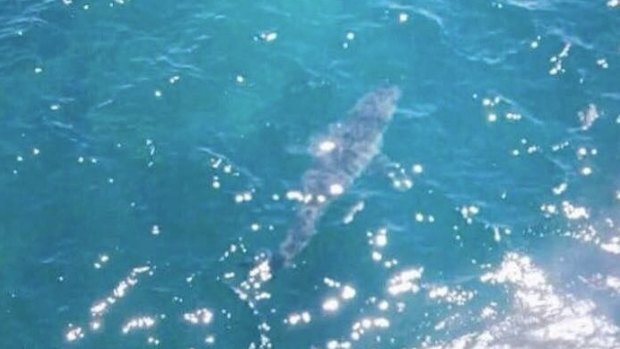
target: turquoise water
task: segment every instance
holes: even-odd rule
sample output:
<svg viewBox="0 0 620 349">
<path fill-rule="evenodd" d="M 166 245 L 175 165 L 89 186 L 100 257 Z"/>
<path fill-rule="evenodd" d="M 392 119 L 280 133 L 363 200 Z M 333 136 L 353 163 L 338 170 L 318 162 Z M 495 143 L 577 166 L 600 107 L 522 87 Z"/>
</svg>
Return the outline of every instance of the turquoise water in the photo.
<svg viewBox="0 0 620 349">
<path fill-rule="evenodd" d="M 0 348 L 614 348 L 620 347 L 620 12 L 617 1 L 350 1 L 346 0 L 248 1 L 117 0 L 112 2 L 3 0 L 0 7 Z M 269 280 L 257 280 L 253 291 L 246 290 L 248 259 L 260 251 L 277 248 L 293 218 L 296 202 L 290 198 L 311 158 L 304 152 L 309 140 L 345 114 L 363 94 L 388 81 L 404 91 L 394 120 L 384 135 L 383 152 L 393 163 L 389 170 L 374 164 L 327 211 L 313 240 L 297 258 L 297 267 L 280 270 Z"/>
</svg>

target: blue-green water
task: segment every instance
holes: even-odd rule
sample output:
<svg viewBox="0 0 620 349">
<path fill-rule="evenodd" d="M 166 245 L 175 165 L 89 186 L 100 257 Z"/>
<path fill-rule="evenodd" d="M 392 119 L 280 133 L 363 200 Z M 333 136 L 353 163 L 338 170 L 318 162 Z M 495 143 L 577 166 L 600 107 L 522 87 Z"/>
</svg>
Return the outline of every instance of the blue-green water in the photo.
<svg viewBox="0 0 620 349">
<path fill-rule="evenodd" d="M 111 1 L 66 1 L 2 0 L 0 12 L 0 348 L 619 348 L 620 344 L 620 10 L 617 1 L 353 1 L 349 0 L 245 1 L 121 0 Z M 326 213 L 313 240 L 296 259 L 297 268 L 282 269 L 252 292 L 243 288 L 247 271 L 243 263 L 260 250 L 277 248 L 293 218 L 296 203 L 288 198 L 311 159 L 304 151 L 309 139 L 346 114 L 360 96 L 387 81 L 404 91 L 394 120 L 385 134 L 383 151 L 402 171 L 371 166 Z"/>
</svg>

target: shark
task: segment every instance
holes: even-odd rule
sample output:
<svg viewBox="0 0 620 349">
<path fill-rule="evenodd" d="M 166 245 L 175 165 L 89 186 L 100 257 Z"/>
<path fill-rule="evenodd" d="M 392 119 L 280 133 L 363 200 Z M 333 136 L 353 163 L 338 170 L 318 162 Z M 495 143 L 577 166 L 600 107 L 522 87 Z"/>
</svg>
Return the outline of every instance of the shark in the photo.
<svg viewBox="0 0 620 349">
<path fill-rule="evenodd" d="M 312 160 L 310 165 L 301 177 L 301 192 L 293 221 L 286 233 L 285 237 L 276 250 L 269 252 L 267 258 L 271 270 L 292 266 L 295 258 L 308 244 L 317 230 L 317 224 L 332 202 L 347 191 L 381 151 L 383 136 L 395 113 L 398 101 L 402 94 L 399 87 L 391 85 L 385 85 L 374 89 L 361 97 L 343 119 L 328 125 L 326 132 L 312 138 L 309 149 Z"/>
</svg>

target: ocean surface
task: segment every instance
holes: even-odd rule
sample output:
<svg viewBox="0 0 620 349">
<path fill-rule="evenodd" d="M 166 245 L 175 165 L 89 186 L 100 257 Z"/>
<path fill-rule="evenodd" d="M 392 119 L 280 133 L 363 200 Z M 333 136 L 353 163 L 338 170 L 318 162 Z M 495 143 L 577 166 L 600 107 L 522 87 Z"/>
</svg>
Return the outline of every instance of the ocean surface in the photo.
<svg viewBox="0 0 620 349">
<path fill-rule="evenodd" d="M 228 348 L 323 349 L 428 348 L 566 348 L 603 349 L 620 348 L 620 5 L 617 0 L 383 1 L 357 0 L 113 0 L 0 0 L 0 348 Z M 388 83 L 403 90 L 395 115 L 384 136 L 381 156 L 326 211 L 311 242 L 294 260 L 295 266 L 272 271 L 252 269 L 252 257 L 277 248 L 293 221 L 300 198 L 300 178 L 312 160 L 306 149 L 311 140 L 346 115 L 362 95 Z"/>
</svg>

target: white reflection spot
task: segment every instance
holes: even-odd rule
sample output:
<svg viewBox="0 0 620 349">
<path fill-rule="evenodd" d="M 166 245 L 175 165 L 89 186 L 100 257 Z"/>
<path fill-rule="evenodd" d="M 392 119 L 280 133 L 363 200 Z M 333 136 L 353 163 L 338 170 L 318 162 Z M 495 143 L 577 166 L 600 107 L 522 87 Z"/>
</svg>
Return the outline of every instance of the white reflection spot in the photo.
<svg viewBox="0 0 620 349">
<path fill-rule="evenodd" d="M 581 124 L 581 129 L 585 131 L 589 129 L 593 124 L 600 116 L 600 114 L 596 105 L 591 103 L 583 110 L 578 113 L 578 117 Z"/>
<path fill-rule="evenodd" d="M 322 305 L 322 309 L 327 312 L 333 312 L 337 310 L 338 310 L 340 304 L 339 303 L 338 299 L 334 298 L 328 298 Z"/>
<path fill-rule="evenodd" d="M 596 61 L 597 65 L 604 69 L 607 69 L 609 66 L 607 60 L 605 58 L 601 58 Z"/>
<path fill-rule="evenodd" d="M 424 215 L 421 213 L 416 213 L 415 216 L 415 220 L 418 222 L 423 222 L 424 218 Z"/>
<path fill-rule="evenodd" d="M 570 202 L 566 201 L 562 201 L 562 208 L 565 215 L 569 220 L 585 219 L 589 218 L 589 214 L 586 209 L 585 207 L 581 207 L 573 206 Z"/>
<path fill-rule="evenodd" d="M 386 328 L 389 327 L 390 323 L 388 319 L 384 318 L 376 318 L 375 320 L 374 318 L 373 325 L 376 327 L 382 328 Z"/>
<path fill-rule="evenodd" d="M 577 155 L 579 159 L 581 159 L 586 156 L 588 152 L 586 147 L 580 147 L 577 151 Z"/>
<path fill-rule="evenodd" d="M 620 254 L 620 237 L 612 237 L 608 242 L 600 244 L 601 249 L 607 252 L 614 254 Z"/>
<path fill-rule="evenodd" d="M 81 327 L 74 327 L 76 328 L 71 328 L 67 331 L 65 336 L 67 341 L 71 342 L 75 341 L 84 337 L 84 335 L 83 331 Z"/>
<path fill-rule="evenodd" d="M 335 340 L 329 340 L 326 344 L 326 348 L 329 349 L 348 349 L 352 348 L 352 343 L 347 341 L 339 342 Z"/>
<path fill-rule="evenodd" d="M 473 216 L 477 215 L 480 211 L 479 207 L 478 207 L 474 205 L 469 205 L 471 206 L 464 206 L 460 208 L 460 212 L 462 216 L 466 221 L 470 225 L 473 221 Z"/>
<path fill-rule="evenodd" d="M 497 311 L 492 307 L 490 306 L 486 306 L 488 307 L 483 308 L 481 312 L 481 317 L 484 319 L 486 319 L 496 315 Z"/>
<path fill-rule="evenodd" d="M 356 290 L 352 287 L 348 285 L 345 285 L 342 290 L 341 295 L 342 298 L 346 300 L 354 298 L 356 294 Z"/>
<path fill-rule="evenodd" d="M 301 313 L 294 313 L 290 314 L 285 322 L 293 326 L 303 323 L 308 323 L 311 321 L 311 317 L 309 312 L 305 311 Z"/>
<path fill-rule="evenodd" d="M 252 192 L 248 191 L 244 192 L 243 192 L 235 194 L 234 199 L 235 202 L 238 203 L 248 202 L 252 200 L 253 198 Z"/>
<path fill-rule="evenodd" d="M 278 35 L 278 33 L 276 32 L 263 32 L 260 35 L 260 37 L 263 41 L 267 42 L 271 42 L 277 39 Z"/>
<path fill-rule="evenodd" d="M 286 196 L 288 200 L 303 201 L 304 196 L 303 195 L 300 191 L 288 191 L 286 194 Z"/>
<path fill-rule="evenodd" d="M 383 247 L 386 246 L 388 241 L 387 236 L 384 232 L 383 234 L 380 233 L 375 236 L 374 244 L 379 247 Z"/>
<path fill-rule="evenodd" d="M 330 140 L 325 140 L 319 144 L 319 150 L 324 153 L 327 153 L 333 151 L 336 147 L 336 143 Z"/>
<path fill-rule="evenodd" d="M 195 324 L 208 324 L 212 322 L 213 317 L 213 313 L 209 310 L 205 308 L 201 308 L 203 309 L 198 309 L 192 312 L 186 313 L 183 316 L 184 320 L 190 323 Z"/>
<path fill-rule="evenodd" d="M 420 288 L 417 283 L 420 279 L 422 275 L 423 271 L 422 267 L 418 268 L 412 268 L 401 272 L 397 274 L 388 280 L 388 292 L 392 295 L 398 295 L 406 292 L 417 293 Z"/>
<path fill-rule="evenodd" d="M 329 191 L 331 195 L 341 195 L 344 191 L 344 187 L 340 184 L 336 183 L 331 185 L 330 184 Z"/>
<path fill-rule="evenodd" d="M 326 276 L 323 280 L 323 281 L 327 286 L 332 287 L 340 287 L 340 282 L 334 280 L 327 277 Z"/>
<path fill-rule="evenodd" d="M 522 119 L 522 115 L 518 113 L 507 112 L 505 116 L 507 120 L 516 121 L 517 121 Z"/>
<path fill-rule="evenodd" d="M 142 316 L 144 317 L 140 317 L 129 320 L 123 327 L 122 330 L 123 333 L 126 334 L 136 329 L 144 329 L 152 327 L 155 323 L 155 319 L 152 317 L 146 316 Z"/>
<path fill-rule="evenodd" d="M 352 327 L 351 338 L 356 341 L 361 339 L 362 335 L 374 328 L 378 328 L 383 329 L 390 327 L 390 322 L 387 318 L 383 317 L 379 317 L 375 318 L 368 317 L 354 323 Z"/>
<path fill-rule="evenodd" d="M 446 286 L 432 286 L 430 289 L 428 294 L 430 299 L 437 299 L 441 301 L 458 305 L 463 305 L 474 297 L 474 292 L 470 291 L 462 290 L 458 285 L 455 289 L 451 289 Z"/>
<path fill-rule="evenodd" d="M 412 172 L 416 174 L 421 174 L 423 171 L 423 166 L 420 164 L 414 164 L 412 167 Z"/>
<path fill-rule="evenodd" d="M 567 183 L 564 182 L 558 185 L 558 186 L 553 188 L 552 190 L 555 195 L 559 195 L 563 193 L 567 188 Z"/>
</svg>

